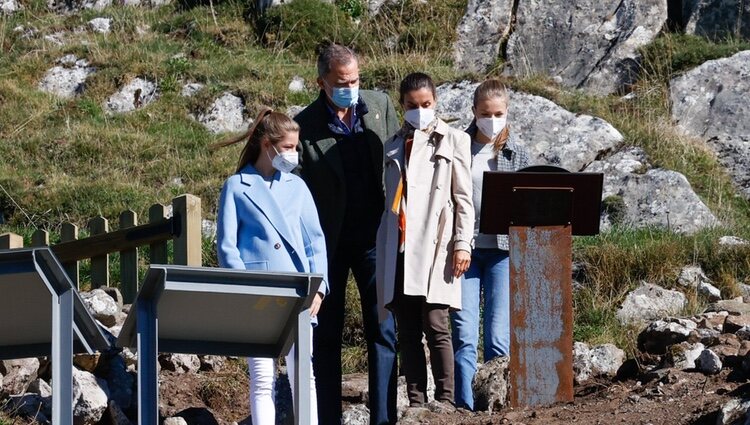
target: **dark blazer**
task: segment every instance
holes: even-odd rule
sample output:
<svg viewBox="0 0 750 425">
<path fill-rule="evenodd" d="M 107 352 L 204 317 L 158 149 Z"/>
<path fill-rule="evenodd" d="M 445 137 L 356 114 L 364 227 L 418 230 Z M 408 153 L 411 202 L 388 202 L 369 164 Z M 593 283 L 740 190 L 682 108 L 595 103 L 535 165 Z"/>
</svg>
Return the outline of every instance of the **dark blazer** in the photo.
<svg viewBox="0 0 750 425">
<path fill-rule="evenodd" d="M 325 96 L 322 92 L 318 98 L 294 118 L 300 126 L 300 145 L 301 153 L 298 171 L 308 186 L 315 201 L 323 230 L 326 237 L 327 252 L 331 256 L 335 253 L 346 209 L 346 184 L 342 161 L 335 135 L 328 127 L 330 113 L 326 105 Z M 370 111 L 362 117 L 366 136 L 370 146 L 375 176 L 382 181 L 383 169 L 383 144 L 387 139 L 398 131 L 400 124 L 393 103 L 386 93 L 360 89 L 359 95 Z M 382 204 L 384 198 L 380 198 L 377 204 Z"/>
</svg>

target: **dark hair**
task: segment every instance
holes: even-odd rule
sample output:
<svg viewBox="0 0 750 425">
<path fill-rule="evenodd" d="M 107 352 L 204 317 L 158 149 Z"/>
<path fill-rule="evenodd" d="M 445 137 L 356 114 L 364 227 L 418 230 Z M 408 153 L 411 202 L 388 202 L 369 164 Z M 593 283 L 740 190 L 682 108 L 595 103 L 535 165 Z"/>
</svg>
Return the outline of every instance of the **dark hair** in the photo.
<svg viewBox="0 0 750 425">
<path fill-rule="evenodd" d="M 290 132 L 300 132 L 300 127 L 296 122 L 286 115 L 282 113 L 273 111 L 269 108 L 263 108 L 258 115 L 251 128 L 246 132 L 239 136 L 232 139 L 234 141 L 240 141 L 247 138 L 247 141 L 241 153 L 237 168 L 237 173 L 249 163 L 255 163 L 258 159 L 261 149 L 261 143 L 265 138 L 272 144 L 277 144 Z"/>
<path fill-rule="evenodd" d="M 433 81 L 429 75 L 420 72 L 416 72 L 408 75 L 400 82 L 399 93 L 400 95 L 399 100 L 400 104 L 404 104 L 404 98 L 407 93 L 425 88 L 428 88 L 432 93 L 434 98 L 437 99 L 435 86 Z"/>
<path fill-rule="evenodd" d="M 317 69 L 319 78 L 324 78 L 331 70 L 332 64 L 347 65 L 353 60 L 358 61 L 356 53 L 348 47 L 338 44 L 333 43 L 320 47 L 317 62 Z"/>
</svg>

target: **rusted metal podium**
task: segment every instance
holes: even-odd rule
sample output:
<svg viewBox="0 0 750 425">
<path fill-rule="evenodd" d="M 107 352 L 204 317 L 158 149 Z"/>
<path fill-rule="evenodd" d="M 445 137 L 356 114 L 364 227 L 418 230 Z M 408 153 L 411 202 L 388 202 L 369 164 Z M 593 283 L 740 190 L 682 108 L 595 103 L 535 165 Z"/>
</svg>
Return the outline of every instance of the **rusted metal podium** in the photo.
<svg viewBox="0 0 750 425">
<path fill-rule="evenodd" d="M 573 400 L 573 341 L 572 264 L 572 235 L 597 235 L 599 228 L 603 174 L 594 173 L 571 173 L 561 168 L 544 166 L 527 168 L 514 173 L 502 172 L 488 172 L 484 174 L 480 228 L 483 234 L 509 234 L 510 280 L 510 322 L 511 332 L 510 355 L 510 402 L 513 407 L 541 406 Z"/>
</svg>

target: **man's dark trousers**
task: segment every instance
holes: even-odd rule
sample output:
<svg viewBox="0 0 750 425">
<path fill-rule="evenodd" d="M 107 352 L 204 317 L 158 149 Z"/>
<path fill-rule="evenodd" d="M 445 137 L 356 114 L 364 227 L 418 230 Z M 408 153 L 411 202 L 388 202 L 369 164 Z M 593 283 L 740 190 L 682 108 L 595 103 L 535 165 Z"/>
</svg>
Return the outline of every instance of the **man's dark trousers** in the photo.
<svg viewBox="0 0 750 425">
<path fill-rule="evenodd" d="M 342 332 L 344 323 L 345 293 L 350 268 L 359 289 L 368 355 L 370 424 L 395 424 L 397 416 L 396 404 L 397 378 L 395 343 L 396 343 L 395 325 L 392 317 L 380 323 L 378 319 L 376 286 L 375 281 L 375 245 L 370 247 L 340 246 L 329 262 L 329 283 L 331 290 L 322 305 L 319 314 L 319 324 L 314 333 L 314 363 L 319 411 L 319 424 L 324 425 L 341 424 L 341 384 L 342 380 L 341 359 Z"/>
</svg>

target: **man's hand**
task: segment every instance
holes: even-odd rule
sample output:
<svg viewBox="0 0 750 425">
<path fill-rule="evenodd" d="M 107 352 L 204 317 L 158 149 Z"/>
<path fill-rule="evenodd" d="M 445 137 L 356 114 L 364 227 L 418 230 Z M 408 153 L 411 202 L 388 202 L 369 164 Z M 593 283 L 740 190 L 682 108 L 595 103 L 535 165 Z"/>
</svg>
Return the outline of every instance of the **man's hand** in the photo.
<svg viewBox="0 0 750 425">
<path fill-rule="evenodd" d="M 453 269 L 454 277 L 458 278 L 465 273 L 468 269 L 471 261 L 471 257 L 470 253 L 464 250 L 456 250 L 453 255 Z"/>
<path fill-rule="evenodd" d="M 320 309 L 322 303 L 323 297 L 322 293 L 317 292 L 312 302 L 310 309 L 310 314 L 311 318 L 315 318 L 317 315 Z"/>
</svg>

